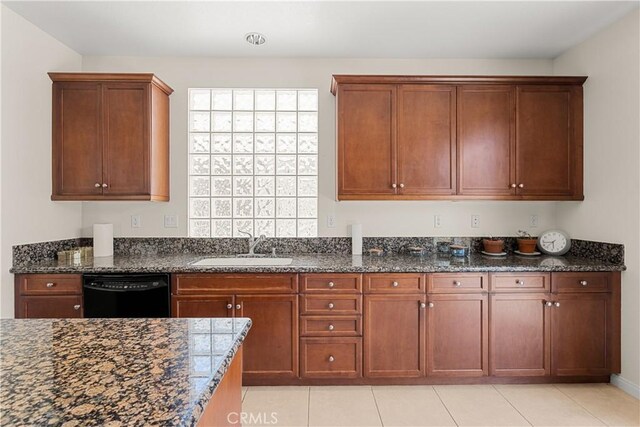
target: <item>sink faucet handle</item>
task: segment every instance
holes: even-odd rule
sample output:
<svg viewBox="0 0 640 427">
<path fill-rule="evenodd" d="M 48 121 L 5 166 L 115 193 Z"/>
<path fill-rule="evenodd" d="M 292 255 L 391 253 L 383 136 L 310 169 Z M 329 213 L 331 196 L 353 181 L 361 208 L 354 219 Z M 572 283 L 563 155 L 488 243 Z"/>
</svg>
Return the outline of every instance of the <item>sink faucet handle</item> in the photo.
<svg viewBox="0 0 640 427">
<path fill-rule="evenodd" d="M 252 233 L 242 230 L 237 230 L 238 232 L 239 233 L 247 235 L 251 241 L 253 238 L 253 237 Z"/>
</svg>

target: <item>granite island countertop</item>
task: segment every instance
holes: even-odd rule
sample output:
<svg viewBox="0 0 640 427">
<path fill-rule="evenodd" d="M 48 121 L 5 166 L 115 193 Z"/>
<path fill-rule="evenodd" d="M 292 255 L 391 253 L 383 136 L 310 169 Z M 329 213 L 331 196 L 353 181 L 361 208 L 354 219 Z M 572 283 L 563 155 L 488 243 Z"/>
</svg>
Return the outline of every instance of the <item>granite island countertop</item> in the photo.
<svg viewBox="0 0 640 427">
<path fill-rule="evenodd" d="M 48 260 L 14 266 L 10 271 L 15 274 L 40 273 L 186 273 L 206 272 L 239 273 L 314 273 L 329 272 L 333 273 L 346 272 L 366 273 L 387 272 L 491 272 L 510 271 L 516 272 L 539 271 L 623 271 L 627 268 L 621 264 L 614 264 L 594 259 L 571 256 L 554 257 L 548 256 L 531 257 L 512 255 L 500 258 L 475 253 L 465 258 L 458 258 L 447 255 L 429 255 L 422 257 L 415 257 L 407 255 L 367 256 L 356 256 L 337 254 L 314 254 L 294 255 L 278 254 L 279 257 L 293 257 L 292 264 L 285 266 L 217 266 L 211 267 L 193 266 L 192 263 L 211 256 L 179 253 L 167 255 L 121 256 L 83 261 L 76 264 L 61 263 L 56 260 Z"/>
<path fill-rule="evenodd" d="M 251 327 L 251 320 L 244 318 L 201 318 L 193 319 L 0 319 L 0 425 L 120 426 L 131 425 L 195 426 Z"/>
</svg>

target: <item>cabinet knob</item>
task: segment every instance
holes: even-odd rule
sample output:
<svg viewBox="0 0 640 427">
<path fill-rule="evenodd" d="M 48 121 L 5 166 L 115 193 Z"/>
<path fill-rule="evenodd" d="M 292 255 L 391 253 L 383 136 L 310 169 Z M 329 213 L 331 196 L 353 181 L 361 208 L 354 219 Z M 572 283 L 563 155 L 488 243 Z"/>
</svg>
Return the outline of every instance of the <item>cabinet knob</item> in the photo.
<svg viewBox="0 0 640 427">
<path fill-rule="evenodd" d="M 48 282 L 47 284 L 46 282 L 46 287 L 49 288 L 53 288 L 55 285 L 56 284 L 52 282 Z"/>
<path fill-rule="evenodd" d="M 102 186 L 103 188 L 107 188 L 109 186 L 105 183 L 103 183 Z"/>
<path fill-rule="evenodd" d="M 556 307 L 560 307 L 560 302 L 555 302 L 554 305 Z"/>
<path fill-rule="evenodd" d="M 393 287 L 398 287 L 399 285 L 400 284 L 396 281 L 395 280 L 392 284 Z"/>
<path fill-rule="evenodd" d="M 239 304 L 238 304 L 234 307 L 238 310 L 242 308 L 243 307 Z"/>
<path fill-rule="evenodd" d="M 545 306 L 550 307 L 554 304 L 550 301 L 546 301 L 545 304 Z"/>
<path fill-rule="evenodd" d="M 329 309 L 333 309 L 334 308 L 334 304 L 330 302 L 329 304 L 328 302 L 328 307 Z"/>
<path fill-rule="evenodd" d="M 428 305 L 429 308 L 433 308 L 434 307 L 434 303 L 433 302 L 429 302 Z"/>
<path fill-rule="evenodd" d="M 335 360 L 336 359 L 332 356 L 329 356 L 328 361 L 330 362 L 334 362 Z"/>
<path fill-rule="evenodd" d="M 406 186 L 402 183 L 400 183 L 399 186 L 400 188 L 404 188 Z"/>
<path fill-rule="evenodd" d="M 101 184 L 99 183 L 95 183 L 94 186 L 96 188 L 100 188 L 101 186 Z"/>
<path fill-rule="evenodd" d="M 335 285 L 335 283 L 331 281 L 328 283 L 328 287 L 331 288 L 333 288 Z"/>
<path fill-rule="evenodd" d="M 460 287 L 462 283 L 459 281 L 455 281 L 453 282 L 454 286 L 459 287 Z"/>
<path fill-rule="evenodd" d="M 226 305 L 227 310 L 228 309 L 232 309 L 233 307 L 234 306 L 230 303 Z"/>
<path fill-rule="evenodd" d="M 523 183 L 519 183 L 521 184 L 518 184 L 519 189 L 520 188 L 524 188 L 524 184 Z"/>
<path fill-rule="evenodd" d="M 520 279 L 516 280 L 516 284 L 522 286 L 526 283 L 522 280 L 518 280 Z"/>
<path fill-rule="evenodd" d="M 513 183 L 509 186 L 512 188 L 516 188 L 518 186 L 514 183 Z"/>
<path fill-rule="evenodd" d="M 422 309 L 426 308 L 426 304 L 423 302 L 420 303 L 420 308 L 424 308 Z"/>
<path fill-rule="evenodd" d="M 395 189 L 396 187 L 397 189 L 397 185 L 398 184 L 395 183 L 391 184 L 391 187 Z"/>
<path fill-rule="evenodd" d="M 589 285 L 587 284 L 589 283 L 585 280 L 581 280 L 580 283 L 580 285 L 585 286 Z"/>
<path fill-rule="evenodd" d="M 78 304 L 77 304 L 73 306 L 74 310 L 79 310 L 81 306 Z"/>
<path fill-rule="evenodd" d="M 332 331 L 333 329 L 334 331 L 334 325 L 331 324 L 328 326 L 328 330 Z"/>
</svg>

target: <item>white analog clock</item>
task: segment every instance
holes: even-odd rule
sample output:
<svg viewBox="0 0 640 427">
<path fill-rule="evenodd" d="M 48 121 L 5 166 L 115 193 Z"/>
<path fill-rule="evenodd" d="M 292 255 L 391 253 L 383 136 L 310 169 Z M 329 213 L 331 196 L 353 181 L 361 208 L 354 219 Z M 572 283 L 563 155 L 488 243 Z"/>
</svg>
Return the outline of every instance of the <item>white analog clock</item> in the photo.
<svg viewBox="0 0 640 427">
<path fill-rule="evenodd" d="M 557 256 L 566 254 L 569 250 L 571 246 L 571 240 L 569 236 L 566 232 L 559 230 L 549 230 L 540 234 L 538 240 L 538 246 L 543 253 L 550 255 L 555 255 Z"/>
</svg>

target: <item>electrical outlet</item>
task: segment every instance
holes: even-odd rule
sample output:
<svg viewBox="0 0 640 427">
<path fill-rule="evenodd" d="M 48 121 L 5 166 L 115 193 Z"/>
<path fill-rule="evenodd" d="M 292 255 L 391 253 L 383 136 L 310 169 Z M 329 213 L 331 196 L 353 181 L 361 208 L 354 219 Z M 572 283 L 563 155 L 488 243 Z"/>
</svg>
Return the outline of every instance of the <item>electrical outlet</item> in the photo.
<svg viewBox="0 0 640 427">
<path fill-rule="evenodd" d="M 434 215 L 434 228 L 440 228 L 441 226 L 441 215 Z"/>
<path fill-rule="evenodd" d="M 164 227 L 167 228 L 177 228 L 178 226 L 178 218 L 177 214 L 165 214 L 164 217 Z"/>
<path fill-rule="evenodd" d="M 478 215 L 471 215 L 471 227 L 474 228 L 479 228 L 480 226 L 480 216 Z"/>
<path fill-rule="evenodd" d="M 335 214 L 331 213 L 327 215 L 327 228 L 335 228 L 336 224 L 336 219 Z"/>
<path fill-rule="evenodd" d="M 142 226 L 142 222 L 141 215 L 132 215 L 131 218 L 131 228 L 141 228 Z"/>
<path fill-rule="evenodd" d="M 533 215 L 530 216 L 530 224 L 529 222 L 530 227 L 538 227 L 538 215 L 533 214 Z"/>
</svg>

